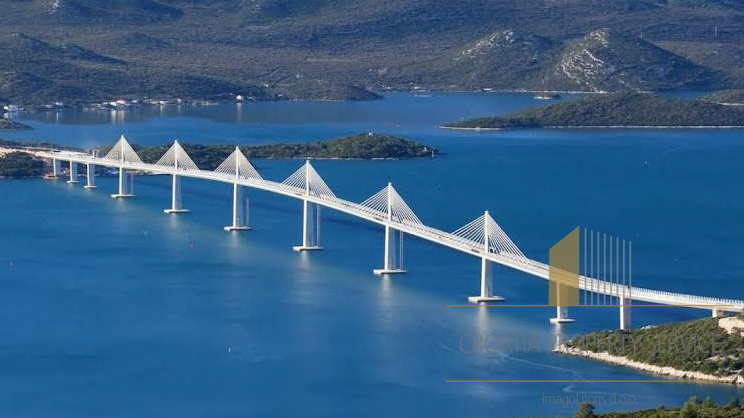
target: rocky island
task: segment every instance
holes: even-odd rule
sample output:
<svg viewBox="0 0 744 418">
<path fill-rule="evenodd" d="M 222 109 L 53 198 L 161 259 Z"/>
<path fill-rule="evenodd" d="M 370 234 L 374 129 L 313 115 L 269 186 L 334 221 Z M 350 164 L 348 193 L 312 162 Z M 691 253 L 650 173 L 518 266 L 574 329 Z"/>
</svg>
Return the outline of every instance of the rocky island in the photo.
<svg viewBox="0 0 744 418">
<path fill-rule="evenodd" d="M 664 97 L 652 94 L 625 92 L 619 93 L 591 95 L 575 100 L 524 110 L 504 116 L 485 117 L 461 121 L 445 125 L 444 128 L 461 129 L 553 128 L 581 128 L 585 127 L 602 128 L 647 127 L 663 128 L 676 127 L 744 127 L 744 110 L 730 106 L 699 100 L 687 100 Z"/>
</svg>

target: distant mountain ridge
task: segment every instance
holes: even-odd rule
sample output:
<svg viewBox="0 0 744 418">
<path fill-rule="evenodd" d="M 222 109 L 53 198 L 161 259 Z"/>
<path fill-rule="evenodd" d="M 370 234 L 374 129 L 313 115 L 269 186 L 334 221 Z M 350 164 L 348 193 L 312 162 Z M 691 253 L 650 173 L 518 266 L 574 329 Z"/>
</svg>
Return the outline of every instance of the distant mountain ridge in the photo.
<svg viewBox="0 0 744 418">
<path fill-rule="evenodd" d="M 34 53 L 35 45 L 13 46 L 13 57 L 0 62 L 0 71 L 6 81 L 0 88 L 0 97 L 18 101 L 54 99 L 84 100 L 122 95 L 223 95 L 246 93 L 260 99 L 307 99 L 317 92 L 324 98 L 342 99 L 358 90 L 467 89 L 613 91 L 617 90 L 712 89 L 744 87 L 744 68 L 736 57 L 744 53 L 744 8 L 735 0 L 224 0 L 0 0 L 0 43 L 17 43 L 12 34 L 19 33 L 51 46 L 47 53 Z M 12 80 L 42 79 L 50 86 L 31 98 L 16 93 L 33 90 L 32 86 L 16 86 Z"/>
</svg>

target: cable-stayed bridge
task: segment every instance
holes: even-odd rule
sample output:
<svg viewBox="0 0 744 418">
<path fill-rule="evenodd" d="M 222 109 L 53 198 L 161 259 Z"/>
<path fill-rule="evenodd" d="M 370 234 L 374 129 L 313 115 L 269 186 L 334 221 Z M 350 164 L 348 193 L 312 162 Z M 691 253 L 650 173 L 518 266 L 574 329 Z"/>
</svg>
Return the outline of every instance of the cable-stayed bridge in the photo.
<svg viewBox="0 0 744 418">
<path fill-rule="evenodd" d="M 279 182 L 263 178 L 238 148 L 214 171 L 200 170 L 177 141 L 155 164 L 144 163 L 123 136 L 104 157 L 69 151 L 36 151 L 35 155 L 52 161 L 54 177 L 61 176 L 61 161 L 69 162 L 70 183 L 78 183 L 78 164 L 86 165 L 87 188 L 95 188 L 95 167 L 100 166 L 119 168 L 118 192 L 110 196 L 117 198 L 134 197 L 133 171 L 172 175 L 172 208 L 165 209 L 166 213 L 186 212 L 182 205 L 180 180 L 184 177 L 223 182 L 233 185 L 233 215 L 232 224 L 224 228 L 229 231 L 249 229 L 247 201 L 243 197 L 245 188 L 264 190 L 303 201 L 302 243 L 293 248 L 297 251 L 321 250 L 321 207 L 328 208 L 384 226 L 385 234 L 382 268 L 374 270 L 375 274 L 389 274 L 404 273 L 402 262 L 402 236 L 407 234 L 478 257 L 481 261 L 480 295 L 469 298 L 471 304 L 504 300 L 494 293 L 491 268 L 494 263 L 549 281 L 550 265 L 528 258 L 517 246 L 487 211 L 461 228 L 451 232 L 444 231 L 423 223 L 390 183 L 360 204 L 337 197 L 308 161 L 284 181 Z M 726 312 L 744 312 L 744 301 L 654 290 L 580 275 L 579 286 L 582 291 L 616 297 L 620 308 L 621 328 L 629 328 L 631 301 L 711 310 L 714 317 Z M 565 307 L 558 307 L 555 322 L 568 321 Z"/>
</svg>

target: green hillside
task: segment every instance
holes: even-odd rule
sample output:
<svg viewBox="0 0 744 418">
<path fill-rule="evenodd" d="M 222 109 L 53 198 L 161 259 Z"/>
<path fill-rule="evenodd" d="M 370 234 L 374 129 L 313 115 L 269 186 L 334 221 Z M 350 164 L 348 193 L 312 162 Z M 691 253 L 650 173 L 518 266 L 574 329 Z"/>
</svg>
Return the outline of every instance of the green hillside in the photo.
<svg viewBox="0 0 744 418">
<path fill-rule="evenodd" d="M 718 318 L 705 318 L 698 320 L 666 324 L 657 327 L 633 330 L 629 332 L 619 331 L 600 331 L 574 338 L 566 344 L 574 348 L 596 352 L 605 352 L 648 364 L 659 366 L 669 366 L 679 370 L 698 372 L 719 376 L 744 375 L 744 339 L 737 333 L 729 334 L 722 328 L 718 326 Z M 675 346 L 672 337 L 679 338 Z"/>
</svg>

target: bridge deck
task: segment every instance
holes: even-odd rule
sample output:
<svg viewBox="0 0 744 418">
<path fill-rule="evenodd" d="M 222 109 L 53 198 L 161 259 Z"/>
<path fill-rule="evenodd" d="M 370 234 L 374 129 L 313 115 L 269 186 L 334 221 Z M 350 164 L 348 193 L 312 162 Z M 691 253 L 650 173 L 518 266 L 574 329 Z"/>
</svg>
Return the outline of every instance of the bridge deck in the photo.
<svg viewBox="0 0 744 418">
<path fill-rule="evenodd" d="M 76 152 L 63 151 L 51 152 L 39 151 L 34 153 L 37 157 L 70 161 L 79 163 L 164 174 L 176 174 L 180 176 L 229 183 L 267 191 L 293 198 L 307 201 L 385 226 L 389 226 L 410 235 L 479 257 L 483 257 L 495 263 L 547 280 L 549 276 L 549 265 L 506 251 L 494 252 L 485 250 L 482 244 L 414 221 L 403 219 L 390 219 L 385 213 L 366 206 L 339 198 L 331 194 L 308 193 L 302 188 L 269 180 L 256 178 L 237 178 L 231 175 L 218 172 L 195 169 L 176 169 L 155 164 L 123 162 Z M 704 309 L 719 307 L 722 311 L 744 312 L 744 301 L 661 291 L 638 287 L 623 286 L 580 275 L 580 289 L 599 294 L 614 296 L 622 294 L 629 299 L 657 304 L 681 306 Z"/>
</svg>

